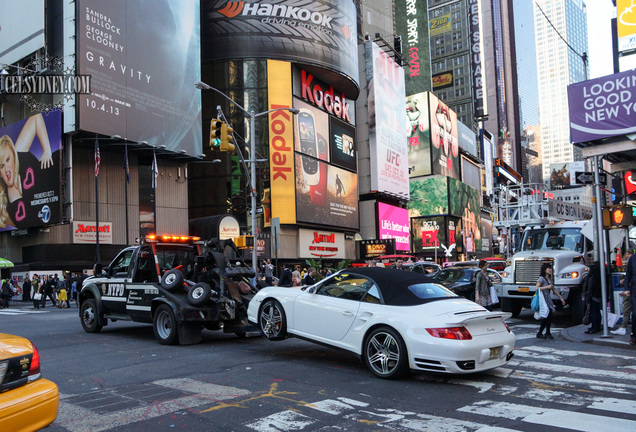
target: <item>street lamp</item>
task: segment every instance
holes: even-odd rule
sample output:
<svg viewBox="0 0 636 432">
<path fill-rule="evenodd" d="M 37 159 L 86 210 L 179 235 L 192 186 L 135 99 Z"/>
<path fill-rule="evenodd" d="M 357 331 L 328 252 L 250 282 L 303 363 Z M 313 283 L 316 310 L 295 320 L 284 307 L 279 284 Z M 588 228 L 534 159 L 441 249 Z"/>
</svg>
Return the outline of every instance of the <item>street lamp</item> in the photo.
<svg viewBox="0 0 636 432">
<path fill-rule="evenodd" d="M 258 274 L 256 237 L 257 239 L 256 224 L 256 163 L 260 160 L 256 160 L 255 118 L 276 111 L 285 110 L 293 114 L 297 114 L 301 111 L 298 108 L 288 107 L 277 108 L 258 113 L 253 110 L 248 111 L 239 104 L 219 90 L 201 81 L 198 81 L 193 84 L 197 89 L 204 90 L 212 90 L 218 93 L 242 111 L 250 120 L 250 161 L 250 174 L 251 204 L 252 212 L 251 216 L 252 234 L 254 242 L 252 250 L 252 265 L 256 275 Z"/>
</svg>

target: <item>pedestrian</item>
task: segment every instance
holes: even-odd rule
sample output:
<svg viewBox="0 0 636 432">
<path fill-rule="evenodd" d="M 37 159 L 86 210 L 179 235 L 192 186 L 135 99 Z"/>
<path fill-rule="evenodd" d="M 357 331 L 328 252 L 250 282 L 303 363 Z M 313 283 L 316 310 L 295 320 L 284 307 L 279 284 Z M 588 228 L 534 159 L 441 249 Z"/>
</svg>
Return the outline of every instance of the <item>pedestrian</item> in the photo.
<svg viewBox="0 0 636 432">
<path fill-rule="evenodd" d="M 13 294 L 11 287 L 8 280 L 7 279 L 3 279 L 0 288 L 0 296 L 2 299 L 2 308 L 9 308 L 9 306 L 10 300 Z"/>
<path fill-rule="evenodd" d="M 292 273 L 289 267 L 289 265 L 285 264 L 283 264 L 283 270 L 281 276 L 279 280 L 278 286 L 285 287 L 291 287 L 292 285 Z"/>
<path fill-rule="evenodd" d="M 584 332 L 587 334 L 593 334 L 601 331 L 601 318 L 602 292 L 600 270 L 600 266 L 598 262 L 594 262 L 590 267 L 590 270 L 583 284 L 583 289 L 586 303 L 588 301 L 590 308 L 590 316 L 591 326 Z"/>
<path fill-rule="evenodd" d="M 51 301 L 54 307 L 58 305 L 54 297 L 54 294 L 56 283 L 54 280 L 52 275 L 48 275 L 48 277 L 44 275 L 41 289 L 42 293 L 41 307 L 45 309 L 46 301 L 47 296 Z"/>
<path fill-rule="evenodd" d="M 28 273 L 25 277 L 22 287 L 22 300 L 23 302 L 27 302 L 31 301 L 31 281 L 29 278 Z"/>
<path fill-rule="evenodd" d="M 618 329 L 611 331 L 612 334 L 619 335 L 626 335 L 628 327 L 631 321 L 632 305 L 630 293 L 625 282 L 625 278 L 623 277 L 620 284 L 623 288 L 619 295 L 623 298 L 622 305 L 622 321 L 620 326 Z M 629 260 L 633 253 L 633 249 L 630 248 L 625 252 L 624 257 L 624 263 L 627 264 Z"/>
<path fill-rule="evenodd" d="M 76 305 L 76 307 L 80 307 L 78 305 L 78 290 L 77 285 L 78 287 L 79 282 L 77 278 L 76 278 L 72 281 L 71 286 L 71 297 L 74 301 Z"/>
<path fill-rule="evenodd" d="M 267 259 L 264 265 L 264 271 L 265 281 L 268 287 L 269 286 L 273 286 L 273 266 L 271 263 L 271 259 Z"/>
<path fill-rule="evenodd" d="M 38 274 L 34 274 L 33 279 L 31 284 L 32 288 L 32 296 L 34 309 L 40 309 L 40 305 L 42 300 L 43 294 L 41 289 L 41 285 L 40 280 Z"/>
<path fill-rule="evenodd" d="M 57 281 L 56 288 L 58 295 L 58 308 L 69 308 L 68 297 L 68 286 L 65 275 Z"/>
<path fill-rule="evenodd" d="M 629 292 L 632 306 L 632 312 L 631 321 L 632 329 L 631 327 L 630 345 L 636 346 L 636 314 L 634 306 L 636 303 L 636 254 L 632 254 L 627 264 L 625 279 L 626 288 Z"/>
<path fill-rule="evenodd" d="M 403 270 L 403 263 L 404 263 L 403 259 L 399 258 L 400 259 L 397 259 L 395 264 L 395 268 L 399 270 Z"/>
<path fill-rule="evenodd" d="M 541 266 L 540 275 L 537 281 L 535 288 L 539 294 L 544 296 L 544 299 L 548 307 L 548 315 L 542 319 L 539 331 L 536 337 L 546 339 L 554 339 L 550 332 L 553 315 L 556 309 L 551 297 L 550 292 L 554 292 L 560 299 L 563 305 L 567 304 L 560 294 L 555 288 L 552 281 L 553 273 L 552 267 L 549 263 L 545 263 Z M 545 328 L 546 333 L 542 334 Z"/>
<path fill-rule="evenodd" d="M 492 306 L 495 302 L 492 300 L 490 287 L 492 286 L 492 282 L 489 277 L 487 271 L 489 265 L 487 261 L 482 259 L 478 265 L 481 271 L 477 272 L 475 286 L 475 302 L 490 311 L 492 310 Z"/>
<path fill-rule="evenodd" d="M 292 273 L 292 287 L 297 287 L 302 285 L 302 280 L 301 275 L 299 270 L 294 270 Z"/>
<path fill-rule="evenodd" d="M 303 280 L 303 284 L 306 285 L 314 285 L 316 282 L 315 278 L 316 270 L 314 267 L 309 267 L 305 276 Z"/>
</svg>

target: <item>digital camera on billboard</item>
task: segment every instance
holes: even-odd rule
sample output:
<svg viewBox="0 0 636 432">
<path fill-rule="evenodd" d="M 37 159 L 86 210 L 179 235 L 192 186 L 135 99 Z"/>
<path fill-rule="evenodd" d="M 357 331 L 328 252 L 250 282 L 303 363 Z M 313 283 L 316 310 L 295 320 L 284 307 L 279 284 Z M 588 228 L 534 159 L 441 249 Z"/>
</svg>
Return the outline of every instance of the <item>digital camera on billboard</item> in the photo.
<svg viewBox="0 0 636 432">
<path fill-rule="evenodd" d="M 319 178 L 318 183 L 314 185 L 310 185 L 310 195 L 312 203 L 316 206 L 324 207 L 326 201 L 327 189 L 327 167 L 324 163 L 321 170 L 319 162 Z M 317 146 L 319 160 L 327 160 L 327 143 L 322 135 L 318 135 Z"/>
<path fill-rule="evenodd" d="M 320 179 L 318 157 L 317 139 L 315 127 L 315 120 L 313 115 L 310 111 L 302 110 L 298 115 L 298 125 L 299 127 L 298 134 L 300 145 L 300 150 L 303 154 L 301 158 L 304 178 L 308 185 L 317 185 Z"/>
</svg>

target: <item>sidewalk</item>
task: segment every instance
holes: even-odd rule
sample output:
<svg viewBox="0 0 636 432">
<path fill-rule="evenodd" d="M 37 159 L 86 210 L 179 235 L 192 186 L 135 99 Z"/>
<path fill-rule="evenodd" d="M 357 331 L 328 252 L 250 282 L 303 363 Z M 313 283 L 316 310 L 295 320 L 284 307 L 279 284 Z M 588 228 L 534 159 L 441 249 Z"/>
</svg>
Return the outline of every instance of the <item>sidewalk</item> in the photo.
<svg viewBox="0 0 636 432">
<path fill-rule="evenodd" d="M 603 337 L 603 329 L 600 333 L 590 334 L 586 334 L 585 332 L 590 326 L 581 324 L 579 325 L 563 329 L 560 334 L 566 340 L 572 342 L 582 342 L 628 349 L 636 350 L 636 347 L 629 344 L 630 338 L 630 328 L 627 329 L 626 335 L 615 335 L 610 332 L 618 328 L 618 326 L 608 329 L 608 337 Z"/>
</svg>

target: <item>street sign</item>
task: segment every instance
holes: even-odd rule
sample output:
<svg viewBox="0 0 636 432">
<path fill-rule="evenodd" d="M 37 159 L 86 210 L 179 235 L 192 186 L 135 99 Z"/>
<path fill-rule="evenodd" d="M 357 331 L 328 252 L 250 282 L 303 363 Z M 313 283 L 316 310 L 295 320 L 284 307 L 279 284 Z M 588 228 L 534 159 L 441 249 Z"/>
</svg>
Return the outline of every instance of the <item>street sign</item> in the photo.
<svg viewBox="0 0 636 432">
<path fill-rule="evenodd" d="M 594 172 L 580 172 L 576 171 L 574 176 L 576 184 L 585 185 L 589 185 L 594 184 Z M 599 179 L 601 184 L 606 184 L 607 180 L 607 175 L 604 173 L 599 173 Z"/>
</svg>

